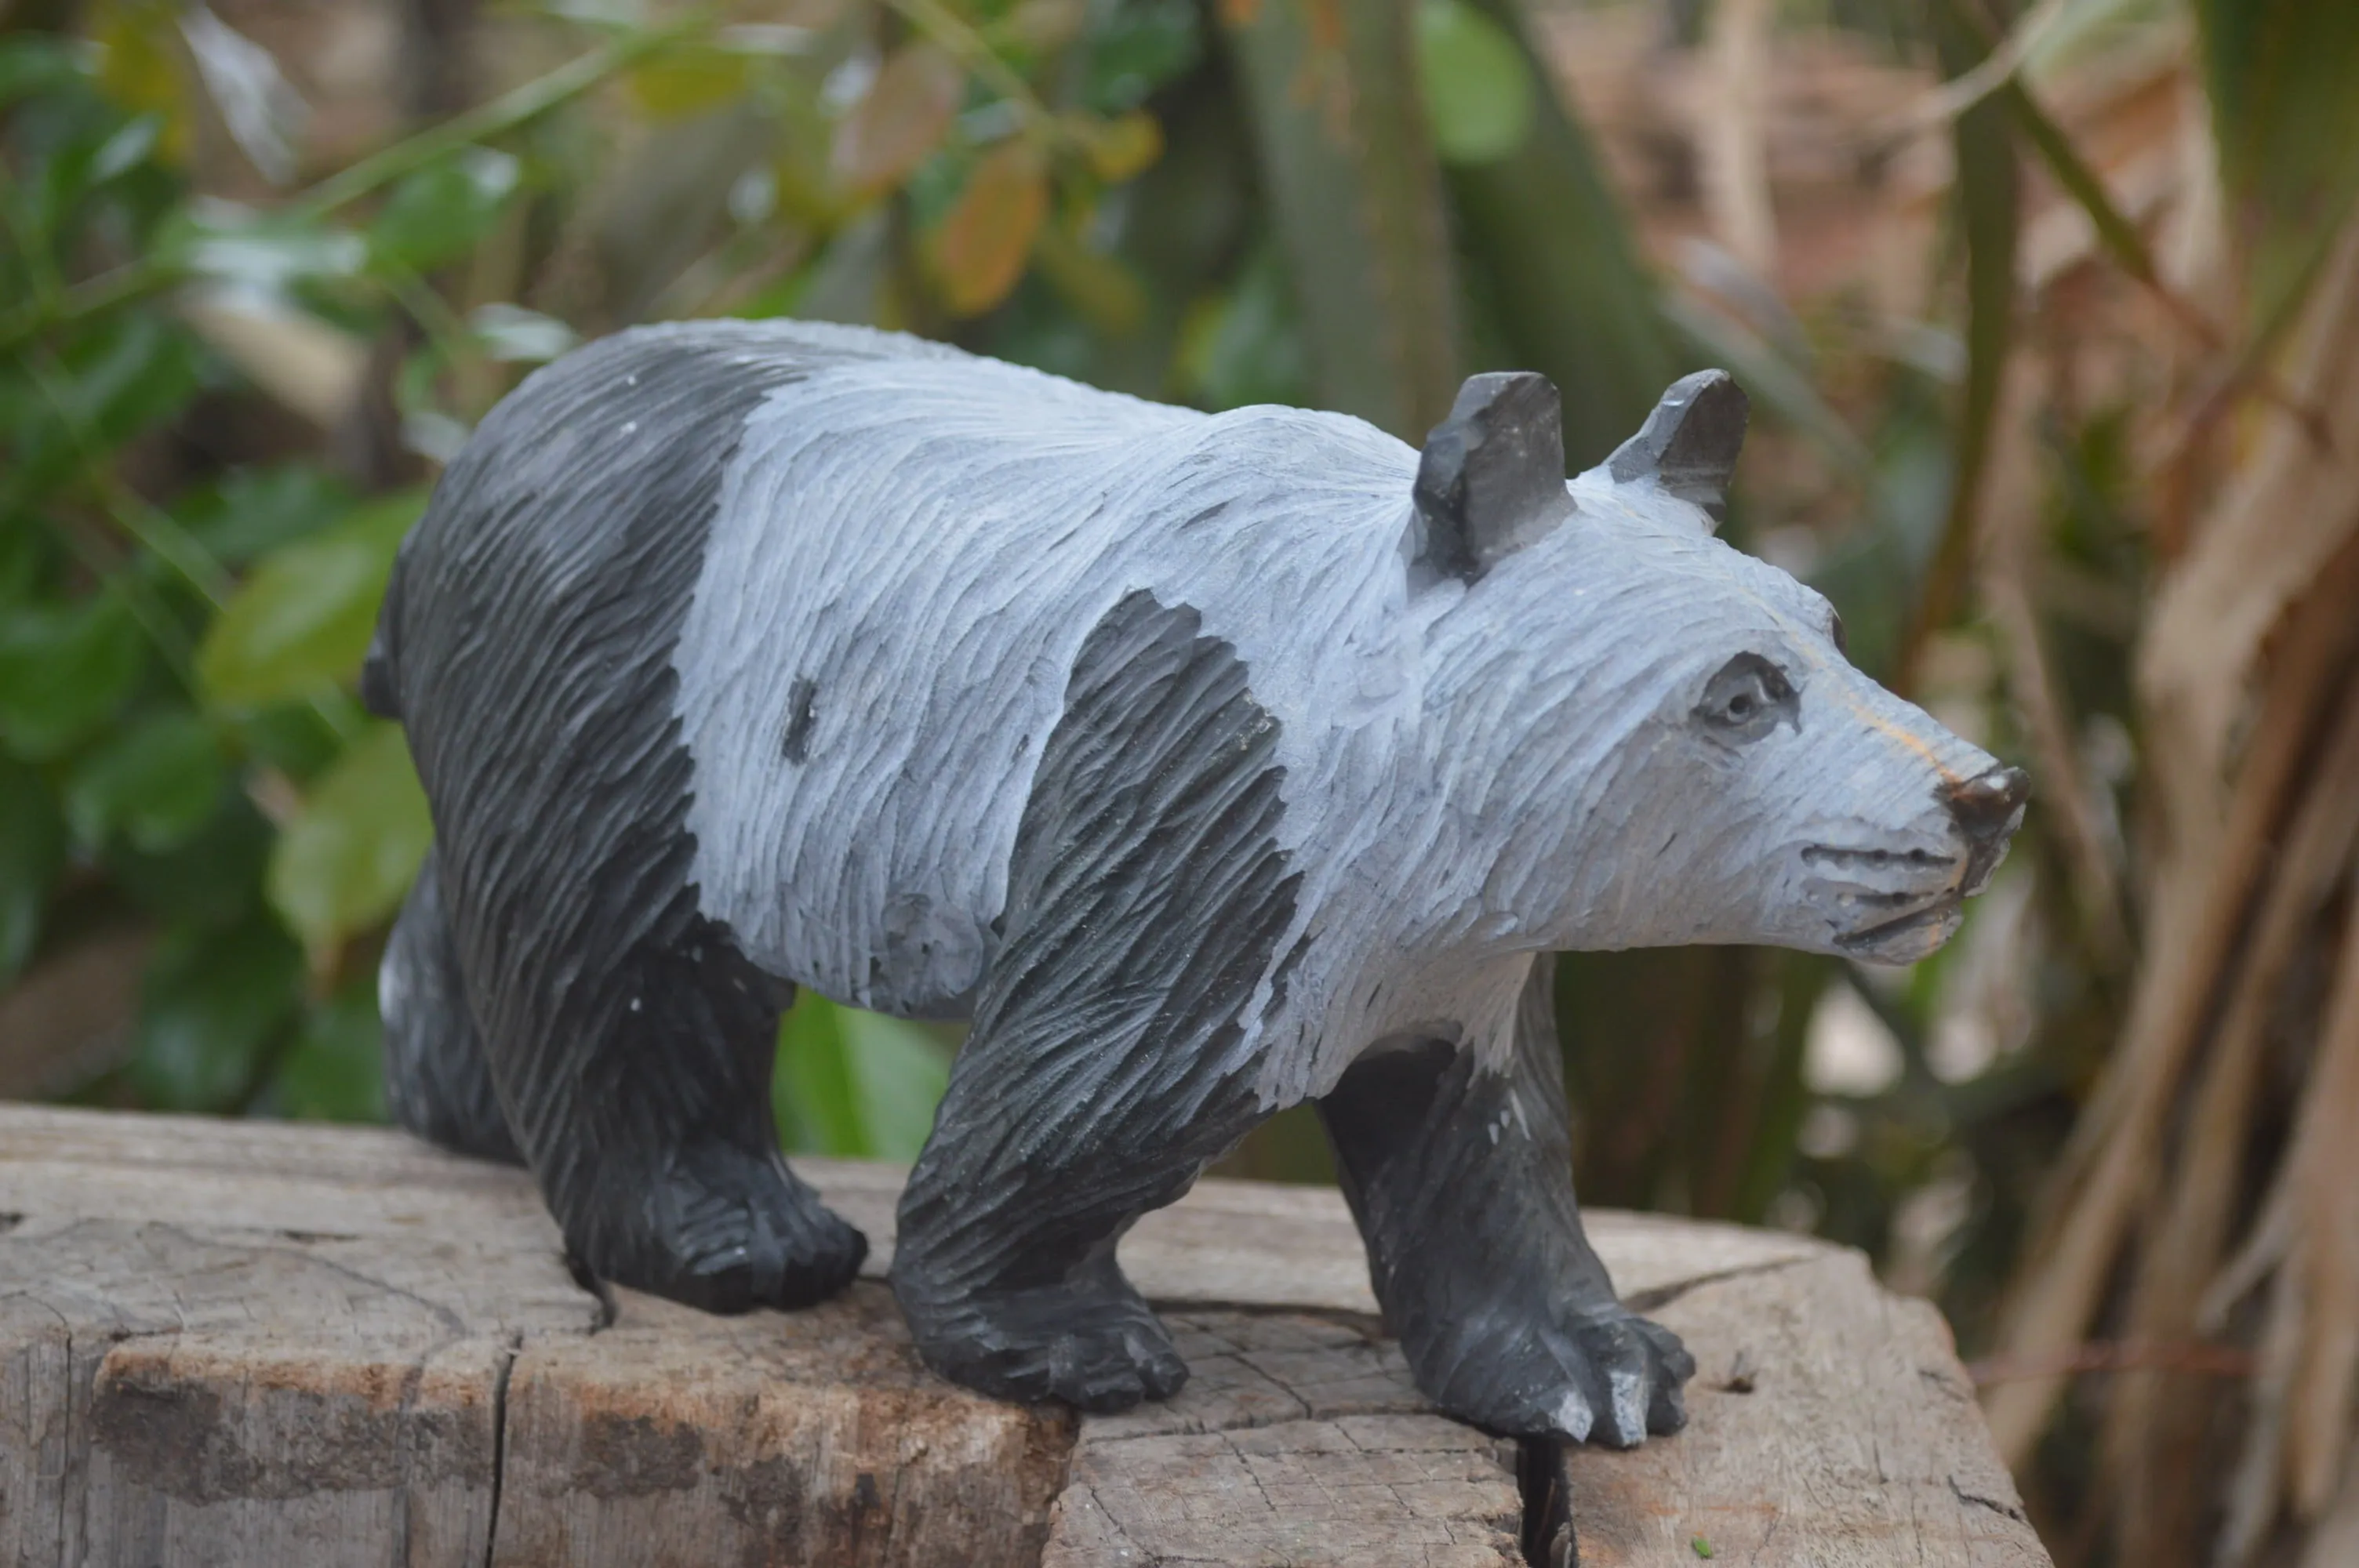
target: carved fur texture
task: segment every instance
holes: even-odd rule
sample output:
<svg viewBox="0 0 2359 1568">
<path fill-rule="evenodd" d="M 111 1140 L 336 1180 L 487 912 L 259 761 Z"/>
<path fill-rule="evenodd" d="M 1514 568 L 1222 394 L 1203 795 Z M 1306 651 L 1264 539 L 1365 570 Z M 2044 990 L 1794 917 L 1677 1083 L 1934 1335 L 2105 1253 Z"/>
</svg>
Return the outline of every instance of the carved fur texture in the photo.
<svg viewBox="0 0 2359 1568">
<path fill-rule="evenodd" d="M 525 1158 L 586 1267 L 717 1310 L 811 1301 L 849 1278 L 865 1246 L 777 1157 L 766 1093 L 773 1029 L 795 986 L 905 1016 L 972 1016 L 974 1027 L 905 1201 L 894 1279 L 925 1356 L 947 1375 L 1002 1394 L 1110 1409 L 1174 1390 L 1186 1370 L 1113 1260 L 1119 1234 L 1277 1108 L 1319 1099 L 1370 1245 L 1378 1292 L 1429 1393 L 1495 1429 L 1631 1443 L 1677 1425 L 1686 1358 L 1671 1337 L 1623 1314 L 1582 1237 L 1566 1172 L 1565 1109 L 1534 956 L 1565 948 L 1755 940 L 1905 960 L 1939 945 L 2020 819 L 2024 781 L 1850 668 L 1822 599 L 1712 538 L 1710 516 L 1744 427 L 1743 395 L 1724 380 L 1683 382 L 1607 470 L 1560 479 L 1554 390 L 1537 376 L 1478 378 L 1421 453 L 1351 417 L 1274 407 L 1199 415 L 886 334 L 801 323 L 708 323 L 635 330 L 535 374 L 484 423 L 402 553 L 364 689 L 406 726 L 437 822 L 438 848 L 385 960 L 393 1102 L 407 1125 L 457 1148 Z"/>
</svg>

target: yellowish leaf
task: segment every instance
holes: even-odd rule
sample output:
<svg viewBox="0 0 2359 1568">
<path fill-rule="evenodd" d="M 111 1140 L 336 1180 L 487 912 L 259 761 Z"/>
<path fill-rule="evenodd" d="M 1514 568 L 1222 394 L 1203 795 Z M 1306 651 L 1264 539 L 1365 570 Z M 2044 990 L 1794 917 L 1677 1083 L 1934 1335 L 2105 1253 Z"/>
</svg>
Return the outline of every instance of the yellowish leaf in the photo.
<svg viewBox="0 0 2359 1568">
<path fill-rule="evenodd" d="M 896 186 L 940 144 L 961 103 L 964 81 L 958 63 L 937 46 L 921 41 L 901 47 L 888 59 L 869 89 L 839 125 L 832 150 L 831 169 L 838 183 L 857 193 L 873 193 Z"/>
<path fill-rule="evenodd" d="M 1080 131 L 1093 172 L 1101 179 L 1111 184 L 1129 180 L 1151 167 L 1160 156 L 1164 145 L 1158 122 L 1145 111 L 1133 111 L 1111 120 L 1083 122 Z"/>
<path fill-rule="evenodd" d="M 1010 139 L 977 162 L 958 200 L 932 237 L 931 262 L 944 303 L 958 316 L 979 315 L 1005 298 L 1020 278 L 1048 209 L 1049 190 L 1045 166 L 1038 148 L 1024 139 Z"/>
<path fill-rule="evenodd" d="M 110 0 L 95 8 L 90 31 L 100 50 L 99 81 L 107 96 L 132 113 L 161 114 L 166 124 L 158 149 L 167 162 L 183 166 L 190 151 L 191 122 L 188 83 L 178 51 L 179 35 L 172 5 L 154 0 Z"/>
<path fill-rule="evenodd" d="M 632 98 L 644 115 L 652 120 L 684 118 L 715 110 L 744 95 L 751 81 L 750 61 L 743 53 L 708 48 L 689 48 L 667 52 L 631 71 L 627 80 Z"/>
</svg>

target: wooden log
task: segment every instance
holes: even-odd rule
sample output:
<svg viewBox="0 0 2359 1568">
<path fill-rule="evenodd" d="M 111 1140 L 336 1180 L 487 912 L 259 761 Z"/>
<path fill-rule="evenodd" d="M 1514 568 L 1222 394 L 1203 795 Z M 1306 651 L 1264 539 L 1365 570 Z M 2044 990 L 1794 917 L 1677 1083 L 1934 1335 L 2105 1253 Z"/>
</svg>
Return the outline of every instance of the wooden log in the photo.
<svg viewBox="0 0 2359 1568">
<path fill-rule="evenodd" d="M 1625 1292 L 1688 1336 L 1701 1361 L 1689 1432 L 1631 1454 L 1525 1452 L 1430 1411 L 1378 1324 L 1355 1231 L 1334 1192 L 1211 1181 L 1126 1238 L 1123 1262 L 1171 1322 L 1194 1376 L 1177 1400 L 1105 1419 L 1001 1405 L 945 1384 L 920 1367 L 886 1289 L 872 1279 L 817 1310 L 719 1319 L 628 1292 L 587 1289 L 568 1271 L 554 1228 L 522 1173 L 441 1155 L 396 1132 L 0 1106 L 0 1563 L 618 1564 L 1339 1564 L 1694 1563 L 1698 1538 L 1724 1559 L 1765 1564 L 1911 1563 L 2030 1568 L 2046 1563 L 1988 1442 L 1939 1317 L 1878 1289 L 1855 1254 L 1790 1236 L 1646 1217 L 1598 1214 L 1592 1231 Z M 897 1169 L 814 1160 L 800 1168 L 875 1243 L 872 1276 L 889 1260 Z"/>
</svg>

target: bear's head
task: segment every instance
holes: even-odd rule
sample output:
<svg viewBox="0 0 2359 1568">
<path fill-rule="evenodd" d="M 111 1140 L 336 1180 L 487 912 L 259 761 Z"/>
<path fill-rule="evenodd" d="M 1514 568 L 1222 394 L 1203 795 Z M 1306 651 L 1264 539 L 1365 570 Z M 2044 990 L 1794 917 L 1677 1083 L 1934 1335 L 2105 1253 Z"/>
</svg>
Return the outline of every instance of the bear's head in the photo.
<svg viewBox="0 0 2359 1568">
<path fill-rule="evenodd" d="M 1525 943 L 1568 949 L 1708 942 L 1768 943 L 1889 963 L 1923 957 L 1957 929 L 1962 900 L 1985 885 L 2022 816 L 2028 780 L 1864 676 L 1845 657 L 1841 622 L 1821 594 L 1713 536 L 1746 420 L 1745 395 L 1723 372 L 1703 372 L 1675 384 L 1639 432 L 1598 469 L 1564 481 L 1557 392 L 1543 377 L 1525 373 L 1473 377 L 1426 445 L 1416 486 L 1415 574 L 1451 600 L 1430 624 L 1428 702 L 1441 705 L 1480 809 L 1497 814 L 1506 831 L 1481 903 L 1517 917 Z"/>
</svg>

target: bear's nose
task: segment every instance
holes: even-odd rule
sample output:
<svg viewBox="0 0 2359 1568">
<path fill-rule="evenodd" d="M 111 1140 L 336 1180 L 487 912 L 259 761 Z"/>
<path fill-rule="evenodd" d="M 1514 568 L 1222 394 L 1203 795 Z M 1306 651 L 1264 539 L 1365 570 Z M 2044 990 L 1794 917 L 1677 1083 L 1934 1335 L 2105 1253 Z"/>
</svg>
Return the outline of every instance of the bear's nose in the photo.
<svg viewBox="0 0 2359 1568">
<path fill-rule="evenodd" d="M 2002 766 L 1953 785 L 1948 793 L 1949 806 L 1969 840 L 1980 844 L 2007 832 L 2028 796 L 2030 781 L 2023 769 Z"/>
</svg>

